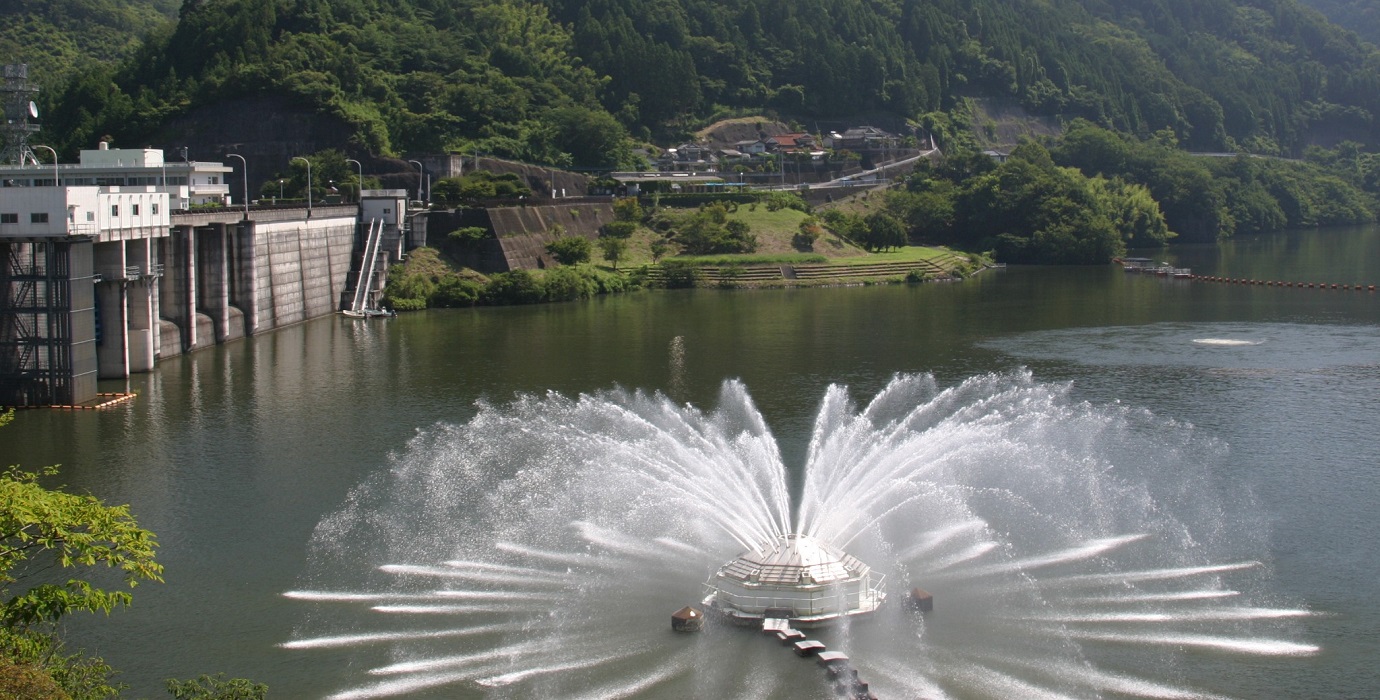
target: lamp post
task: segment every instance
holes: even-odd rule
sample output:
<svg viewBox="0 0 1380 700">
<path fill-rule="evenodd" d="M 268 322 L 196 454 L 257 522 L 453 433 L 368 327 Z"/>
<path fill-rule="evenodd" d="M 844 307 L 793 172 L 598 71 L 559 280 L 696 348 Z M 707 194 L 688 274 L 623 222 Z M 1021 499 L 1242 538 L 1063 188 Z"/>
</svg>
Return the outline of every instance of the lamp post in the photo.
<svg viewBox="0 0 1380 700">
<path fill-rule="evenodd" d="M 244 200 L 243 204 L 244 212 L 244 217 L 247 221 L 249 217 L 248 175 L 247 161 L 242 155 L 230 153 L 226 156 L 241 159 L 242 164 L 244 183 Z"/>
<path fill-rule="evenodd" d="M 284 198 L 283 189 L 285 180 L 280 178 L 278 182 L 280 189 L 278 200 L 282 200 Z"/>
<path fill-rule="evenodd" d="M 49 152 L 53 154 L 54 182 L 55 187 L 59 186 L 58 157 L 55 150 L 52 147 L 44 145 L 34 145 L 33 148 L 40 148 L 48 150 Z"/>
<path fill-rule="evenodd" d="M 417 165 L 419 170 L 418 191 L 418 200 L 423 201 L 422 190 L 422 181 L 424 174 L 423 164 L 416 160 L 410 160 L 407 162 Z"/>
<path fill-rule="evenodd" d="M 290 160 L 302 160 L 306 163 L 307 169 L 307 188 L 306 192 L 307 196 L 307 215 L 310 219 L 312 206 L 312 191 L 311 168 L 311 163 L 309 159 L 300 156 L 298 157 L 294 157 Z"/>
<path fill-rule="evenodd" d="M 362 165 L 359 161 L 352 159 L 346 159 L 346 163 L 353 163 L 357 166 L 358 170 L 357 203 L 362 198 L 363 178 Z"/>
</svg>

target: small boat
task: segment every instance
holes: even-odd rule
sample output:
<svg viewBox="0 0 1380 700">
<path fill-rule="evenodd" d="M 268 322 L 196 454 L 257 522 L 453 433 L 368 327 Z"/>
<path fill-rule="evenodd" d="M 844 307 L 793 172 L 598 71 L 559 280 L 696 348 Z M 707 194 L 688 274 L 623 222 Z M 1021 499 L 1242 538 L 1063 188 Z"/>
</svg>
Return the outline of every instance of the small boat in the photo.
<svg viewBox="0 0 1380 700">
<path fill-rule="evenodd" d="M 350 318 L 366 318 L 367 316 L 365 312 L 352 309 L 346 309 L 339 312 L 343 315 Z"/>
</svg>

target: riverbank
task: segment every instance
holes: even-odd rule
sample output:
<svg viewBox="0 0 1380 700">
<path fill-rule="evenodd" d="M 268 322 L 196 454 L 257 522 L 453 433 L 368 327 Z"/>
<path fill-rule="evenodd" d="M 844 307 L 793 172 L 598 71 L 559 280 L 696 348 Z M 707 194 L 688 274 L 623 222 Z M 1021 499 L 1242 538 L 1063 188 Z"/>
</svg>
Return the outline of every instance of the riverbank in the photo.
<svg viewBox="0 0 1380 700">
<path fill-rule="evenodd" d="M 985 258 L 940 247 L 910 246 L 890 251 L 831 259 L 821 255 L 728 255 L 672 258 L 620 269 L 587 262 L 535 270 L 516 270 L 488 275 L 449 264 L 436 249 L 420 248 L 411 252 L 405 262 L 390 271 L 383 305 L 398 311 L 489 305 L 527 304 L 566 301 L 649 288 L 762 288 L 873 285 L 962 280 L 991 262 Z"/>
</svg>

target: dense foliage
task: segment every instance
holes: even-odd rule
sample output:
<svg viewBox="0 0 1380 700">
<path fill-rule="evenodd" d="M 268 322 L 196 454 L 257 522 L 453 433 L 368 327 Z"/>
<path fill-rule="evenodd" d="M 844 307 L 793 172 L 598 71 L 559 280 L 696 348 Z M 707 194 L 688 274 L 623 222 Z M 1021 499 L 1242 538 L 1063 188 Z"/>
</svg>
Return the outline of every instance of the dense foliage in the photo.
<svg viewBox="0 0 1380 700">
<path fill-rule="evenodd" d="M 634 0 L 184 0 L 175 23 L 145 22 L 153 31 L 127 61 L 75 66 L 76 49 L 53 57 L 54 64 L 69 60 L 71 81 L 43 94 L 49 104 L 46 139 L 70 152 L 108 134 L 119 144 L 143 142 L 169 119 L 195 108 L 251 95 L 276 94 L 353 126 L 355 148 L 377 152 L 478 150 L 543 164 L 606 168 L 629 163 L 626 134 L 668 133 L 716 114 L 768 109 L 807 124 L 839 124 L 859 113 L 888 114 L 932 126 L 968 95 L 1001 98 L 1035 113 L 1087 118 L 1097 124 L 1144 136 L 1168 128 L 1188 149 L 1299 153 L 1309 142 L 1342 133 L 1371 142 L 1380 112 L 1380 58 L 1374 48 L 1291 0 L 1055 0 L 884 0 L 746 0 L 742 2 Z M 68 42 L 71 17 L 110 17 L 118 29 L 169 4 L 66 0 L 53 4 L 24 0 L 9 14 Z"/>
<path fill-rule="evenodd" d="M 1349 29 L 1355 32 L 1363 39 L 1373 44 L 1380 44 L 1380 7 L 1371 0 L 1302 0 L 1302 4 L 1309 6 L 1319 11 L 1335 24 Z"/>
<path fill-rule="evenodd" d="M 628 278 L 618 273 L 601 270 L 587 264 L 571 264 L 544 271 L 515 270 L 483 277 L 475 273 L 464 274 L 455 270 L 441 260 L 438 251 L 432 248 L 419 248 L 410 252 L 406 263 L 392 267 L 384 293 L 383 303 L 394 310 L 401 311 L 475 306 L 480 304 L 505 305 L 566 301 L 626 291 L 632 286 Z M 590 250 L 588 240 L 583 240 L 584 259 L 588 259 Z"/>
<path fill-rule="evenodd" d="M 1032 142 L 1018 147 L 1007 162 L 997 165 L 981 154 L 955 160 L 934 171 L 920 173 L 910 179 L 904 189 L 889 193 L 887 207 L 890 216 L 905 225 L 911 238 L 971 250 L 993 250 L 999 260 L 1008 262 L 1071 264 L 1104 263 L 1125 252 L 1127 245 L 1162 244 L 1170 234 L 1161 212 L 1145 187 L 1120 180 L 1086 176 L 1073 168 L 1057 166 L 1046 149 Z M 864 222 L 862 236 L 876 236 L 883 229 L 875 216 Z"/>
<path fill-rule="evenodd" d="M 29 67 L 29 77 L 45 89 L 57 88 L 70 76 L 102 65 L 126 59 L 139 49 L 141 37 L 150 30 L 161 26 L 175 16 L 181 0 L 5 0 L 0 6 L 0 57 L 3 63 L 26 63 Z"/>
<path fill-rule="evenodd" d="M 1253 233 L 1283 228 L 1365 222 L 1373 219 L 1370 198 L 1361 187 L 1380 185 L 1367 175 L 1374 170 L 1354 147 L 1344 154 L 1333 151 L 1312 150 L 1314 157 L 1330 166 L 1325 170 L 1319 164 L 1260 157 L 1205 158 L 1192 156 L 1162 140 L 1139 141 L 1098 127 L 1085 121 L 1072 124 L 1052 154 L 1055 162 L 1077 168 L 1089 175 L 1114 175 L 1147 188 L 1162 210 L 1168 227 L 1188 241 L 1211 241 L 1238 233 Z M 1332 173 L 1352 172 L 1351 182 Z"/>
</svg>

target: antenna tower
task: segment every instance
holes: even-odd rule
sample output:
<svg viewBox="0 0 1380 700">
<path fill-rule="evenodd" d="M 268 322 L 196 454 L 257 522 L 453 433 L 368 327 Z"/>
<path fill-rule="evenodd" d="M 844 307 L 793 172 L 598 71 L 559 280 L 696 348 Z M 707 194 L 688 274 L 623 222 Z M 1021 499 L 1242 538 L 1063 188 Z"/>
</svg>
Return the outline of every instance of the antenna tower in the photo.
<svg viewBox="0 0 1380 700">
<path fill-rule="evenodd" d="M 39 90 L 28 81 L 27 64 L 3 65 L 0 87 L 0 105 L 3 109 L 3 122 L 0 126 L 0 148 L 0 164 L 11 165 L 38 164 L 38 160 L 29 144 L 29 137 L 38 131 L 38 111 L 34 98 Z"/>
</svg>

